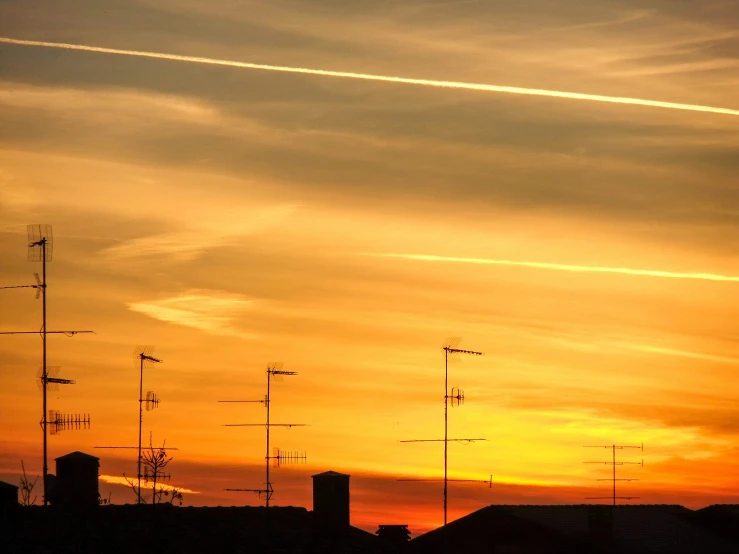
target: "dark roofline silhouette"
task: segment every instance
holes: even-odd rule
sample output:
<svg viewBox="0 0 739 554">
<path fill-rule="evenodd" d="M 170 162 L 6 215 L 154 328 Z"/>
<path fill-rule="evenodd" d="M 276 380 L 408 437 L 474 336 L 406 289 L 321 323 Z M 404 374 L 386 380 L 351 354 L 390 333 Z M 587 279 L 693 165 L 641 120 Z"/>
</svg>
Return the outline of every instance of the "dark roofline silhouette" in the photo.
<svg viewBox="0 0 739 554">
<path fill-rule="evenodd" d="M 62 460 L 77 458 L 78 459 L 94 459 L 99 461 L 100 458 L 78 451 L 75 451 L 68 454 L 55 458 L 55 461 Z"/>
<path fill-rule="evenodd" d="M 310 476 L 313 478 L 318 477 L 331 476 L 335 476 L 350 477 L 350 475 L 341 473 L 331 470 Z"/>
</svg>

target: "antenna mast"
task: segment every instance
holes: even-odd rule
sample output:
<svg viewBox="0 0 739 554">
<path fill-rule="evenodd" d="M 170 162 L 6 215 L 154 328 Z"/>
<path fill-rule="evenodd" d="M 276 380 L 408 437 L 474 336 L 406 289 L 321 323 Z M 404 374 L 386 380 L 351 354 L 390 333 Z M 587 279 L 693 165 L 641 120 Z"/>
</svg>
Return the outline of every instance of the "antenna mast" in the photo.
<svg viewBox="0 0 739 554">
<path fill-rule="evenodd" d="M 461 338 L 455 337 L 446 340 L 443 348 L 445 360 L 445 383 L 444 406 L 444 439 L 432 439 L 404 440 L 399 442 L 444 442 L 444 481 L 443 500 L 444 524 L 445 526 L 447 523 L 448 491 L 448 451 L 448 446 L 449 442 L 454 442 L 467 443 L 487 440 L 483 438 L 476 438 L 450 439 L 448 436 L 448 409 L 450 402 L 452 407 L 461 406 L 464 402 L 464 393 L 459 388 L 453 387 L 450 395 L 448 384 L 448 367 L 450 359 L 454 361 L 458 359 L 459 355 L 466 355 L 483 356 L 482 352 L 460 349 L 458 348 Z M 466 480 L 452 480 L 455 481 L 468 481 Z M 492 475 L 490 481 L 492 487 Z"/>
<path fill-rule="evenodd" d="M 640 446 L 628 445 L 609 445 L 585 446 L 585 448 L 603 448 L 612 450 L 612 461 L 594 461 L 582 462 L 588 464 L 603 464 L 612 466 L 612 478 L 607 478 L 597 479 L 597 481 L 612 481 L 612 496 L 590 497 L 586 497 L 586 499 L 611 499 L 615 507 L 617 499 L 631 500 L 641 498 L 637 496 L 617 496 L 616 491 L 616 485 L 617 481 L 637 481 L 640 479 L 632 478 L 617 478 L 616 473 L 616 466 L 631 465 L 639 465 L 644 468 L 643 458 L 641 462 L 619 461 L 616 460 L 616 451 L 627 449 L 640 449 L 643 453 L 643 442 Z"/>
<path fill-rule="evenodd" d="M 275 448 L 272 455 L 270 455 L 270 427 L 290 427 L 305 426 L 305 424 L 270 423 L 270 414 L 271 380 L 281 381 L 283 377 L 297 375 L 297 372 L 282 370 L 282 363 L 270 362 L 266 368 L 267 382 L 267 392 L 264 398 L 259 400 L 221 400 L 220 403 L 262 403 L 266 409 L 266 421 L 265 425 L 266 435 L 266 452 L 265 456 L 266 480 L 264 489 L 241 489 L 227 488 L 226 491 L 241 492 L 254 492 L 261 498 L 263 494 L 265 498 L 265 507 L 269 507 L 270 500 L 274 491 L 270 479 L 270 459 L 276 467 L 284 464 L 306 462 L 306 454 L 297 452 L 281 452 L 279 448 Z M 247 423 L 245 424 L 225 424 L 224 426 L 232 427 L 251 426 L 260 426 L 264 424 Z"/>
<path fill-rule="evenodd" d="M 49 383 L 60 384 L 73 384 L 73 381 L 61 379 L 55 380 L 49 377 L 49 369 L 47 365 L 47 334 L 64 334 L 68 336 L 83 333 L 94 333 L 88 330 L 47 331 L 47 303 L 46 294 L 47 290 L 46 273 L 47 262 L 52 261 L 53 253 L 53 235 L 51 225 L 41 224 L 27 225 L 28 239 L 28 253 L 27 258 L 29 262 L 42 262 L 42 277 L 34 273 L 36 284 L 30 285 L 21 285 L 0 287 L 4 289 L 25 288 L 36 288 L 36 298 L 42 297 L 42 326 L 40 331 L 8 331 L 0 332 L 1 335 L 30 334 L 40 333 L 42 340 L 42 364 L 40 374 L 42 393 L 42 417 L 40 423 L 43 433 L 43 505 L 48 506 L 48 439 L 50 419 L 47 415 L 47 392 Z"/>
<path fill-rule="evenodd" d="M 135 347 L 133 355 L 134 367 L 138 367 L 140 371 L 139 408 L 138 452 L 137 463 L 138 495 L 138 503 L 142 503 L 141 490 L 141 481 L 142 475 L 141 471 L 142 451 L 142 429 L 144 404 L 147 412 L 158 406 L 159 400 L 153 392 L 149 391 L 145 400 L 143 394 L 143 375 L 144 367 L 149 367 L 154 363 L 162 363 L 162 360 L 156 358 L 152 355 L 155 348 L 153 345 L 144 345 Z"/>
</svg>

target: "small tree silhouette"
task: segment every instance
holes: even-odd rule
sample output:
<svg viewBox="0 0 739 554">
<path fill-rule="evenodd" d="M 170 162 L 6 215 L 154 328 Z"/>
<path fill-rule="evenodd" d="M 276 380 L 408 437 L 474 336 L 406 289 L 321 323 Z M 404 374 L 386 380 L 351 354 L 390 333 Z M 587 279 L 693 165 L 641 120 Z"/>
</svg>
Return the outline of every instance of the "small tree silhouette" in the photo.
<svg viewBox="0 0 739 554">
<path fill-rule="evenodd" d="M 182 493 L 174 487 L 166 488 L 157 486 L 158 481 L 170 479 L 170 474 L 165 473 L 164 470 L 168 464 L 172 461 L 173 457 L 168 457 L 166 450 L 166 439 L 163 443 L 161 447 L 153 447 L 150 433 L 150 444 L 148 450 L 143 451 L 141 461 L 144 466 L 144 483 L 152 482 L 152 493 L 151 504 L 158 504 L 164 502 L 163 497 L 168 497 L 167 503 L 174 504 L 175 500 L 182 506 Z M 139 496 L 138 485 L 124 474 L 124 477 L 131 487 L 140 503 L 147 503 L 143 495 Z"/>
<path fill-rule="evenodd" d="M 20 479 L 21 505 L 26 506 L 34 505 L 38 497 L 32 493 L 38 479 L 38 475 L 32 482 L 27 476 L 24 465 L 24 461 L 21 462 L 23 475 Z"/>
</svg>

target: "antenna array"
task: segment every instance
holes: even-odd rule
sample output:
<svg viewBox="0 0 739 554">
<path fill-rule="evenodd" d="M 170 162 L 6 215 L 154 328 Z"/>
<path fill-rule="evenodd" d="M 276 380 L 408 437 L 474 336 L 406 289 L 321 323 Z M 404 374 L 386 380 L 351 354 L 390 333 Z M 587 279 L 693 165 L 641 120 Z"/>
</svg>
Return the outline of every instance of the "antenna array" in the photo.
<svg viewBox="0 0 739 554">
<path fill-rule="evenodd" d="M 51 435 L 55 435 L 64 430 L 68 430 L 91 429 L 91 419 L 89 414 L 80 415 L 80 414 L 71 415 L 67 414 L 61 414 L 60 412 L 50 409 L 47 421 Z"/>
<path fill-rule="evenodd" d="M 464 392 L 457 387 L 453 387 L 450 395 L 448 384 L 448 369 L 449 361 L 457 361 L 460 355 L 467 355 L 482 356 L 483 352 L 459 349 L 460 337 L 448 338 L 443 347 L 445 362 L 445 383 L 444 406 L 444 439 L 425 439 L 403 440 L 399 442 L 444 442 L 443 510 L 445 526 L 447 522 L 448 494 L 448 482 L 452 481 L 457 482 L 489 482 L 484 481 L 457 479 L 448 479 L 448 446 L 449 442 L 468 443 L 487 440 L 483 438 L 448 438 L 448 408 L 450 404 L 454 407 L 461 406 L 464 402 Z M 418 481 L 433 481 L 436 479 L 417 479 Z M 416 479 L 400 479 L 399 481 L 408 481 Z M 492 488 L 492 475 L 489 483 Z"/>
<path fill-rule="evenodd" d="M 641 462 L 619 461 L 616 460 L 616 451 L 627 449 L 640 449 L 643 453 L 643 442 L 640 446 L 626 445 L 611 445 L 585 446 L 585 448 L 604 448 L 612 450 L 612 461 L 588 461 L 583 463 L 590 464 L 612 465 L 612 478 L 607 478 L 597 479 L 597 481 L 612 481 L 612 496 L 586 497 L 586 499 L 611 499 L 615 507 L 617 499 L 631 500 L 641 498 L 637 496 L 617 496 L 616 491 L 616 487 L 617 481 L 637 481 L 640 479 L 632 478 L 617 478 L 616 473 L 616 467 L 626 465 L 639 465 L 644 468 L 643 458 Z"/>
<path fill-rule="evenodd" d="M 285 427 L 290 428 L 300 426 L 305 426 L 305 424 L 284 423 L 270 423 L 270 410 L 271 380 L 282 381 L 284 376 L 295 376 L 297 372 L 282 370 L 282 363 L 273 363 L 268 364 L 266 371 L 267 379 L 267 392 L 263 399 L 255 400 L 221 400 L 220 403 L 262 403 L 266 409 L 266 424 L 251 423 L 239 424 L 224 424 L 228 427 L 259 426 L 264 425 L 266 432 L 266 453 L 265 457 L 266 475 L 265 487 L 261 489 L 241 489 L 227 488 L 226 491 L 239 492 L 252 492 L 257 494 L 259 498 L 265 497 L 265 506 L 269 508 L 269 503 L 274 491 L 270 478 L 270 460 L 277 468 L 281 465 L 296 463 L 305 463 L 307 458 L 305 453 L 291 452 L 283 452 L 277 447 L 270 456 L 270 427 Z"/>
</svg>

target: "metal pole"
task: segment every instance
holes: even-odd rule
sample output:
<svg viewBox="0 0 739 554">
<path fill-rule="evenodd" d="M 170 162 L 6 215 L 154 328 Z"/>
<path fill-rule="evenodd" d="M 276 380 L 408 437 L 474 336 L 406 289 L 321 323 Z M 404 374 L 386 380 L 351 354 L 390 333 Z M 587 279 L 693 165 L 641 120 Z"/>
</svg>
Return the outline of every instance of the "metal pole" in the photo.
<svg viewBox="0 0 739 554">
<path fill-rule="evenodd" d="M 445 428 L 444 443 L 444 497 L 443 501 L 444 515 L 444 525 L 447 525 L 447 488 L 448 484 L 447 473 L 448 427 L 448 350 L 445 348 L 445 385 L 444 408 L 444 424 Z"/>
<path fill-rule="evenodd" d="M 139 423 L 138 446 L 137 471 L 138 483 L 138 503 L 142 503 L 141 492 L 141 476 L 142 440 L 143 403 L 143 367 L 144 358 L 142 353 L 140 356 L 140 383 L 139 406 Z"/>
<path fill-rule="evenodd" d="M 613 463 L 613 504 L 615 507 L 616 503 L 616 455 L 615 453 L 616 447 L 614 444 L 612 447 L 613 455 L 613 459 L 612 457 Z"/>
<path fill-rule="evenodd" d="M 43 326 L 42 340 L 43 362 L 42 375 L 43 409 L 42 417 L 43 427 L 43 488 L 44 486 L 43 502 L 44 506 L 48 506 L 48 464 L 47 457 L 48 453 L 47 436 L 48 427 L 47 416 L 47 314 L 46 291 L 46 250 L 47 240 L 45 236 L 39 241 L 41 242 L 42 274 L 43 278 L 42 283 L 42 310 Z"/>
<path fill-rule="evenodd" d="M 267 375 L 267 394 L 265 401 L 267 412 L 266 439 L 266 454 L 265 458 L 266 464 L 266 495 L 265 493 L 266 500 L 265 504 L 267 508 L 269 507 L 270 493 L 270 469 L 269 465 L 270 457 L 270 389 L 271 373 L 268 368 Z"/>
</svg>

